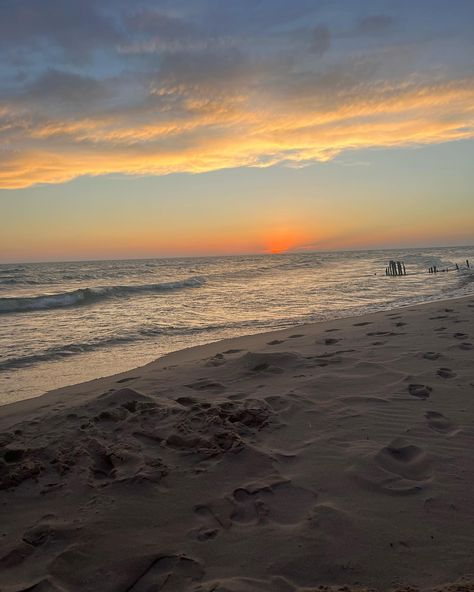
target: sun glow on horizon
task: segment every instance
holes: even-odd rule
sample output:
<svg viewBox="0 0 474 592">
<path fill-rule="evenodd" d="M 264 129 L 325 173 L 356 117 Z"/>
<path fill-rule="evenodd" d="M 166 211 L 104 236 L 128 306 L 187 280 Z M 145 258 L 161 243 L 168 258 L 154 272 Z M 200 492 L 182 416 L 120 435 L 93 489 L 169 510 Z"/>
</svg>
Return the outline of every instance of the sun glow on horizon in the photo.
<svg viewBox="0 0 474 592">
<path fill-rule="evenodd" d="M 280 254 L 292 250 L 303 247 L 311 235 L 308 230 L 304 230 L 303 228 L 291 227 L 281 227 L 279 228 L 273 228 L 264 235 L 263 240 L 263 253 Z"/>
</svg>

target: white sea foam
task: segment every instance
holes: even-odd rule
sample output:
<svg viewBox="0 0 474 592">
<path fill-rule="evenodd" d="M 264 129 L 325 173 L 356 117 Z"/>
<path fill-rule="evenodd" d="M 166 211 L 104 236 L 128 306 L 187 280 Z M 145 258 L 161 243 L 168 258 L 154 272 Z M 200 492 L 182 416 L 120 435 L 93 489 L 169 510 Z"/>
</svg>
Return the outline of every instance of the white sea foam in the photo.
<svg viewBox="0 0 474 592">
<path fill-rule="evenodd" d="M 204 284 L 204 278 L 200 277 L 192 277 L 187 279 L 178 281 L 138 285 L 121 285 L 87 288 L 82 288 L 69 292 L 22 297 L 10 297 L 0 298 L 0 313 L 4 314 L 9 313 L 26 312 L 44 309 L 52 309 L 84 304 L 90 304 L 106 298 L 115 297 L 128 297 L 132 295 L 147 292 L 160 292 L 192 287 L 198 287 Z"/>
</svg>

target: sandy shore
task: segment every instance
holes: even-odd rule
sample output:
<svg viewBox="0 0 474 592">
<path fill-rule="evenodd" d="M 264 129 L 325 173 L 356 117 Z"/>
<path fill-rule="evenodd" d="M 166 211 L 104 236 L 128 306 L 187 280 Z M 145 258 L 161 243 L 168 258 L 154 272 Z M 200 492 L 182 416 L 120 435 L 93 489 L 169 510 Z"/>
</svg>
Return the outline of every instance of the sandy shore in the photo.
<svg viewBox="0 0 474 592">
<path fill-rule="evenodd" d="M 304 592 L 326 586 L 387 590 L 411 586 L 425 589 L 474 590 L 474 296 L 219 342 L 171 354 L 153 363 L 127 373 L 55 391 L 38 398 L 0 407 L 0 509 L 0 591 L 5 592 L 34 591 L 167 592 Z"/>
</svg>

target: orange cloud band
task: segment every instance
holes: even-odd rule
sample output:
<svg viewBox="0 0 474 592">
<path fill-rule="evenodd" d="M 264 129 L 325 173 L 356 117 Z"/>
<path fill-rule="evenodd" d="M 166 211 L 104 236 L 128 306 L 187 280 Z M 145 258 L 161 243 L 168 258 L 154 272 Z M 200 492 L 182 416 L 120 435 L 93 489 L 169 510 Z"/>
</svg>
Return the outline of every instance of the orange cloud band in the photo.
<svg viewBox="0 0 474 592">
<path fill-rule="evenodd" d="M 302 166 L 310 162 L 330 160 L 346 149 L 419 145 L 471 138 L 474 134 L 474 79 L 463 79 L 458 81 L 407 82 L 396 85 L 381 83 L 355 88 L 330 102 L 306 95 L 275 99 L 250 93 L 208 97 L 190 92 L 185 102 L 185 113 L 180 116 L 151 109 L 140 112 L 109 113 L 83 118 L 72 117 L 57 119 L 11 104 L 0 105 L 0 136 L 3 146 L 0 163 L 0 188 L 15 189 L 41 183 L 61 183 L 83 175 L 100 175 L 114 173 L 137 175 L 158 175 L 181 172 L 196 173 L 241 166 L 264 167 L 279 163 Z M 183 89 L 156 90 L 150 92 L 184 93 Z"/>
</svg>

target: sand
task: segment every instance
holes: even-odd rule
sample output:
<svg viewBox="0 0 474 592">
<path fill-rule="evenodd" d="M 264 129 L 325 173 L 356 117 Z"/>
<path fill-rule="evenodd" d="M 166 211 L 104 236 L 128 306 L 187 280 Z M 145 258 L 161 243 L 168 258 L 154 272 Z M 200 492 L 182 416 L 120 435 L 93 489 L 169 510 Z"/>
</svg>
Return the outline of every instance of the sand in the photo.
<svg viewBox="0 0 474 592">
<path fill-rule="evenodd" d="M 123 374 L 55 391 L 40 397 L 0 408 L 0 439 L 3 459 L 0 463 L 0 591 L 201 592 L 300 592 L 321 589 L 418 589 L 474 590 L 474 297 L 409 307 L 389 312 L 298 327 L 288 330 L 229 340 L 170 354 L 144 367 Z"/>
</svg>

